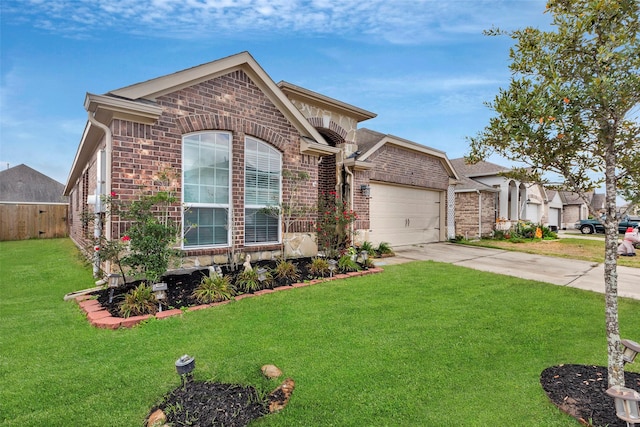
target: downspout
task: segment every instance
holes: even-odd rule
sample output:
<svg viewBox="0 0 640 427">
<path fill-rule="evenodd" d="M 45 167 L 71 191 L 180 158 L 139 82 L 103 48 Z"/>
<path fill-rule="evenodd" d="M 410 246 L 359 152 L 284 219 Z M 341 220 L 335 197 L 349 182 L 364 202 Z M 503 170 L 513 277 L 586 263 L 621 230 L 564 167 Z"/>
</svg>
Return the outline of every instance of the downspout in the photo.
<svg viewBox="0 0 640 427">
<path fill-rule="evenodd" d="M 351 179 L 350 191 L 349 198 L 350 198 L 349 202 L 349 206 L 351 210 L 355 210 L 354 207 L 354 196 L 355 178 L 353 172 L 350 171 L 349 167 L 345 166 L 344 166 L 344 162 L 342 166 L 346 169 L 345 170 L 350 177 Z M 351 235 L 351 236 L 355 236 L 355 221 L 350 224 L 351 231 L 350 229 Z M 355 242 L 352 241 L 351 244 L 355 246 Z"/>
<path fill-rule="evenodd" d="M 479 213 L 478 218 L 479 222 L 478 227 L 479 225 L 479 233 L 478 238 L 482 240 L 482 193 L 478 190 L 476 189 L 479 199 Z"/>
<path fill-rule="evenodd" d="M 102 165 L 98 163 L 98 172 L 96 188 L 96 208 L 94 224 L 94 236 L 99 242 L 102 232 L 102 227 L 100 213 L 101 209 L 97 209 L 102 203 L 100 198 L 104 189 L 104 194 L 110 194 L 111 190 L 111 185 L 112 141 L 112 134 L 110 128 L 96 119 L 91 111 L 88 111 L 88 119 L 91 124 L 101 129 L 105 134 L 105 141 L 106 145 L 105 154 L 106 158 L 105 185 L 103 190 L 103 185 L 100 172 Z M 100 257 L 99 250 L 96 250 L 94 254 L 93 276 L 98 277 L 100 269 Z M 111 235 L 111 222 L 109 219 L 106 223 L 105 235 L 110 239 Z"/>
</svg>

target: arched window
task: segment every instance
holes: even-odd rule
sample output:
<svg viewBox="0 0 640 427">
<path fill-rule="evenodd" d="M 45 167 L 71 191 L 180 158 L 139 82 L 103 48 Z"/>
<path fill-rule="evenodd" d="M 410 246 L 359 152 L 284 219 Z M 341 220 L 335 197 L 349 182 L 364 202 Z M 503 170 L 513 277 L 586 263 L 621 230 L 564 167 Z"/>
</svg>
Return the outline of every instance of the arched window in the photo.
<svg viewBox="0 0 640 427">
<path fill-rule="evenodd" d="M 264 142 L 251 137 L 245 137 L 245 244 L 280 243 L 280 222 L 278 210 L 266 209 L 280 206 L 281 198 L 281 181 L 282 161 L 280 152 Z"/>
<path fill-rule="evenodd" d="M 183 136 L 182 160 L 183 168 L 183 243 L 184 248 L 220 246 L 228 246 L 230 233 L 229 223 L 231 168 L 231 134 L 227 132 L 203 132 Z"/>
</svg>

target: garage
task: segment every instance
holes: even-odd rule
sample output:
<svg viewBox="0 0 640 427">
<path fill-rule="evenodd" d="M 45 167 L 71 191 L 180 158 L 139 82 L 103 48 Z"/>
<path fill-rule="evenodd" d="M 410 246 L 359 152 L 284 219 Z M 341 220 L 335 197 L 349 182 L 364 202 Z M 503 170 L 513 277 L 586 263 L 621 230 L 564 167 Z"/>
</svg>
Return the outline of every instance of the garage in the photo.
<svg viewBox="0 0 640 427">
<path fill-rule="evenodd" d="M 393 247 L 416 244 L 436 242 L 440 241 L 441 213 L 441 201 L 442 192 L 417 188 L 372 182 L 370 186 L 370 228 L 369 237 L 374 246 L 385 241 Z"/>
</svg>

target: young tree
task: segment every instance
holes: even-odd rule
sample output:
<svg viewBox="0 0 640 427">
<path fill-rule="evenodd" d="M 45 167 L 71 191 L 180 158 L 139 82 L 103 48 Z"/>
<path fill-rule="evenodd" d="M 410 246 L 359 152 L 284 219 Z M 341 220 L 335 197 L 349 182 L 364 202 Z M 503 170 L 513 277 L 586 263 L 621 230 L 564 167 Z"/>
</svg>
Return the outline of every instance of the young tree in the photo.
<svg viewBox="0 0 640 427">
<path fill-rule="evenodd" d="M 640 200 L 640 132 L 638 120 L 640 89 L 639 3 L 635 0 L 549 0 L 546 12 L 552 14 L 554 31 L 542 31 L 533 27 L 506 33 L 497 29 L 487 31 L 489 35 L 507 35 L 516 41 L 510 52 L 512 77 L 508 89 L 501 89 L 489 107 L 497 113 L 486 128 L 470 141 L 468 161 L 474 162 L 485 158 L 494 152 L 509 160 L 522 162 L 531 168 L 515 168 L 513 175 L 535 182 L 545 182 L 542 178 L 550 173 L 561 175 L 565 180 L 565 187 L 581 195 L 588 205 L 586 193 L 604 184 L 606 202 L 605 237 L 605 272 L 604 277 L 606 306 L 605 315 L 608 352 L 608 377 L 610 385 L 625 385 L 618 319 L 617 290 L 617 232 L 616 195 L 622 195 L 632 204 Z"/>
</svg>

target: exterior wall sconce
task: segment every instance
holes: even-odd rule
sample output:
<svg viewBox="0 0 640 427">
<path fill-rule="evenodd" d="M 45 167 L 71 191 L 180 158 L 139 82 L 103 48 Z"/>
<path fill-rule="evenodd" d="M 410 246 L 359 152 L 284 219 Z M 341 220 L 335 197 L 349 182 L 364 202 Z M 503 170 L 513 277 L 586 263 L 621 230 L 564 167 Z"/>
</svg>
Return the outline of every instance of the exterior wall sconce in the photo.
<svg viewBox="0 0 640 427">
<path fill-rule="evenodd" d="M 625 340 L 620 341 L 623 346 L 623 361 L 626 365 L 626 363 L 632 363 L 637 355 L 640 351 L 640 345 L 636 342 L 629 340 Z"/>
<path fill-rule="evenodd" d="M 366 197 L 370 197 L 370 185 L 366 184 L 362 184 L 360 187 L 361 194 Z"/>
<path fill-rule="evenodd" d="M 626 422 L 628 426 L 640 423 L 640 393 L 632 389 L 618 386 L 614 386 L 606 390 L 607 395 L 613 397 L 616 411 L 617 417 Z"/>
<path fill-rule="evenodd" d="M 162 305 L 159 301 L 166 299 L 166 295 L 167 285 L 166 283 L 157 283 L 152 285 L 152 291 L 153 291 L 156 298 L 159 302 L 159 310 L 161 313 L 162 309 Z"/>
</svg>

